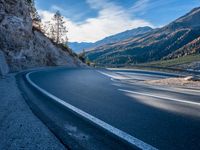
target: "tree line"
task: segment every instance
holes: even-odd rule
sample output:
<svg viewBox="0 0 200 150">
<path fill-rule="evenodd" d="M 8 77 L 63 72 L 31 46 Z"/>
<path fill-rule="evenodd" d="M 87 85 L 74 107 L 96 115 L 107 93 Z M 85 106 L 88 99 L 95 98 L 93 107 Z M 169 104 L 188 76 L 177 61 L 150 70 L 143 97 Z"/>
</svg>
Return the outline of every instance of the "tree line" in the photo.
<svg viewBox="0 0 200 150">
<path fill-rule="evenodd" d="M 58 44 L 66 44 L 68 42 L 67 33 L 68 32 L 66 28 L 64 19 L 60 12 L 61 11 L 56 11 L 54 15 L 53 14 L 52 19 L 47 22 L 43 23 L 42 24 L 41 18 L 38 13 L 36 8 L 35 7 L 35 1 L 33 0 L 26 0 L 30 8 L 30 14 L 33 21 L 33 26 L 44 33 L 47 37 L 48 37 L 53 41 Z"/>
<path fill-rule="evenodd" d="M 35 7 L 35 0 L 26 0 L 27 4 L 28 3 L 30 10 L 30 15 L 32 19 L 33 23 L 33 27 L 44 33 L 44 34 L 54 42 L 58 44 L 62 44 L 65 47 L 67 47 L 68 38 L 67 37 L 67 32 L 68 32 L 66 28 L 64 19 L 60 12 L 58 11 L 56 11 L 54 15 L 53 14 L 52 19 L 44 23 L 43 24 L 40 16 L 36 8 Z M 88 64 L 86 65 L 90 65 L 90 61 L 89 60 L 86 56 L 86 53 L 84 49 L 83 52 L 78 55 L 78 57 L 82 62 Z"/>
</svg>

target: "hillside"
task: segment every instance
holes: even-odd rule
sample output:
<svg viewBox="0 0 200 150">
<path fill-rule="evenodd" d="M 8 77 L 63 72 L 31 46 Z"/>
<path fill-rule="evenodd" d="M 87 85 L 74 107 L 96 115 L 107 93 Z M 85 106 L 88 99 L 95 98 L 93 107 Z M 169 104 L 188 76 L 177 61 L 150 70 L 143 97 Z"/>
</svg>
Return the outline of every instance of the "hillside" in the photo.
<svg viewBox="0 0 200 150">
<path fill-rule="evenodd" d="M 187 55 L 195 54 L 199 54 L 200 52 L 200 37 L 199 37 L 195 39 L 189 43 L 179 49 L 165 57 L 163 58 L 166 59 L 172 59 L 181 57 Z"/>
<path fill-rule="evenodd" d="M 0 0 L 0 7 L 1 11 L 0 16 L 0 50 L 3 54 L 8 64 L 10 72 L 17 71 L 29 68 L 47 66 L 55 66 L 59 65 L 66 66 L 82 66 L 81 62 L 70 52 L 69 48 L 65 48 L 52 43 L 50 39 L 46 37 L 43 33 L 35 29 L 32 24 L 33 24 L 30 14 L 30 5 L 28 0 Z M 1 63 L 0 66 L 1 68 Z"/>
<path fill-rule="evenodd" d="M 73 49 L 76 53 L 82 52 L 83 49 L 91 50 L 95 48 L 96 47 L 107 44 L 109 44 L 121 41 L 136 36 L 149 32 L 153 30 L 152 28 L 145 26 L 147 27 L 140 27 L 130 30 L 125 31 L 111 36 L 105 38 L 94 43 L 90 43 L 82 42 L 83 43 L 72 42 L 70 43 L 69 41 L 69 47 Z"/>
<path fill-rule="evenodd" d="M 70 48 L 74 50 L 74 52 L 79 53 L 83 51 L 83 49 L 86 49 L 91 47 L 91 45 L 92 47 L 94 43 L 88 43 L 90 42 L 86 43 L 88 42 L 79 42 L 81 43 L 77 42 L 68 42 L 67 44 Z"/>
<path fill-rule="evenodd" d="M 102 65 L 117 64 L 126 65 L 142 63 L 147 62 L 160 60 L 165 58 L 176 51 L 184 51 L 180 49 L 184 49 L 187 47 L 188 51 L 196 39 L 197 41 L 200 35 L 200 7 L 194 9 L 190 12 L 171 23 L 167 25 L 162 28 L 154 30 L 145 34 L 114 43 L 100 46 L 87 53 L 87 57 L 92 61 Z M 194 46 L 198 48 L 198 46 Z M 198 51 L 194 52 L 195 53 Z"/>
<path fill-rule="evenodd" d="M 156 61 L 148 63 L 140 64 L 141 66 L 158 67 L 170 68 L 181 69 L 187 70 L 187 69 L 191 70 L 195 70 L 200 71 L 200 54 L 197 54 L 193 55 L 188 55 L 177 58 L 176 58 L 165 60 Z"/>
</svg>

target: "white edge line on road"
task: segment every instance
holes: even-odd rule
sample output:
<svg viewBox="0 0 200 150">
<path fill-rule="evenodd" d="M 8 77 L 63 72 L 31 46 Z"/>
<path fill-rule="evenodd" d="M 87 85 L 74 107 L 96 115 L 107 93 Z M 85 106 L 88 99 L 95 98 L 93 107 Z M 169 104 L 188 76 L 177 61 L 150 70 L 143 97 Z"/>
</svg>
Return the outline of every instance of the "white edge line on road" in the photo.
<svg viewBox="0 0 200 150">
<path fill-rule="evenodd" d="M 168 97 L 164 97 L 151 94 L 137 92 L 123 89 L 117 89 L 120 91 L 126 92 L 134 94 L 146 96 L 151 97 L 162 99 L 166 99 L 166 100 L 179 102 L 184 103 L 196 105 L 199 105 L 200 107 L 200 103 L 196 102 L 194 102 L 178 99 Z"/>
<path fill-rule="evenodd" d="M 151 73 L 159 73 L 167 75 L 179 76 L 183 76 L 185 75 L 181 75 L 177 73 L 173 73 L 158 71 L 153 71 L 149 70 L 137 69 L 127 69 L 123 68 L 125 69 L 121 68 L 105 68 L 110 71 L 110 70 L 113 71 L 113 70 L 116 71 L 120 70 L 125 71 L 143 71 Z"/>
<path fill-rule="evenodd" d="M 140 76 L 140 75 L 144 76 L 153 77 L 158 77 L 162 78 L 167 77 L 167 75 L 163 75 L 149 74 L 135 73 L 129 72 L 125 72 L 119 71 L 117 72 L 118 74 L 127 75 L 125 74 L 130 75 L 136 75 Z"/>
<path fill-rule="evenodd" d="M 127 133 L 116 128 L 97 118 L 83 111 L 78 108 L 77 108 L 66 102 L 53 95 L 45 90 L 41 88 L 32 81 L 31 82 L 30 75 L 32 73 L 34 72 L 32 72 L 25 75 L 27 80 L 31 85 L 37 89 L 42 93 L 46 95 L 60 104 L 66 107 L 76 113 L 82 117 L 87 119 L 96 125 L 102 128 L 110 133 L 127 142 L 135 146 L 140 149 L 147 150 L 156 150 L 158 149 L 140 140 L 135 137 L 132 136 Z"/>
<path fill-rule="evenodd" d="M 99 72 L 99 73 L 111 78 L 112 79 L 120 79 L 118 80 L 127 79 L 132 79 L 132 78 L 121 76 L 123 75 L 119 75 L 116 73 L 112 73 L 116 75 L 112 75 L 101 71 L 96 71 L 98 72 Z"/>
<path fill-rule="evenodd" d="M 200 94 L 200 90 L 196 89 L 190 89 L 184 88 L 186 89 L 179 87 L 173 87 L 173 89 L 169 90 L 171 89 L 166 89 L 166 87 L 159 87 L 159 89 L 170 91 L 173 91 L 174 93 L 174 90 L 177 90 L 181 92 L 183 91 L 190 92 L 196 92 L 194 93 L 199 95 Z M 114 80 L 118 78 L 114 77 L 113 76 L 108 74 L 101 71 L 96 71 L 108 77 L 110 77 L 111 81 L 116 81 Z M 157 89 L 157 86 L 148 84 L 145 85 L 151 87 L 155 88 L 156 87 Z M 127 76 L 127 79 L 135 79 L 133 78 L 128 78 Z M 120 79 L 118 80 L 122 80 L 124 79 Z M 171 86 L 170 88 L 172 88 Z"/>
</svg>

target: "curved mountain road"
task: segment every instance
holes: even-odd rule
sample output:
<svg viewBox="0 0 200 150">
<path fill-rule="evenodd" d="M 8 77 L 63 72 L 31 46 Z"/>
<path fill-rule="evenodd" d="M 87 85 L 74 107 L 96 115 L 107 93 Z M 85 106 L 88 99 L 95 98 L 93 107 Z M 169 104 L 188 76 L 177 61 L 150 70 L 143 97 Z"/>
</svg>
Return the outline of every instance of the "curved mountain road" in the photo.
<svg viewBox="0 0 200 150">
<path fill-rule="evenodd" d="M 148 145 L 150 145 L 159 149 L 180 149 L 184 150 L 193 149 L 200 149 L 200 92 L 196 91 L 192 92 L 185 90 L 169 88 L 161 88 L 144 84 L 138 81 L 153 79 L 167 78 L 173 76 L 169 74 L 143 71 L 127 71 L 119 70 L 115 71 L 107 70 L 83 69 L 54 69 L 52 70 L 40 71 L 31 73 L 29 76 L 31 81 L 38 86 L 59 99 L 63 100 L 68 104 L 84 112 L 125 133 L 143 142 Z"/>
</svg>

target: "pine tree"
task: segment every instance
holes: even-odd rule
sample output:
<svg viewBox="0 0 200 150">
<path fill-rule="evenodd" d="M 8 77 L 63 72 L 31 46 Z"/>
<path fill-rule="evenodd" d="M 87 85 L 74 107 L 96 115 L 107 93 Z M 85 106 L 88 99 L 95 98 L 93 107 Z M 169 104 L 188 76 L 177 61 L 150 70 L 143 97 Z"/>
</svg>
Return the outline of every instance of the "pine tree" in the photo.
<svg viewBox="0 0 200 150">
<path fill-rule="evenodd" d="M 57 44 L 68 42 L 66 41 L 67 39 L 66 35 L 67 31 L 65 25 L 64 27 L 65 21 L 64 23 L 63 17 L 58 10 L 54 15 L 52 19 L 52 23 L 50 25 L 50 32 L 52 39 L 53 40 L 55 41 L 53 42 L 59 43 Z"/>
<path fill-rule="evenodd" d="M 83 49 L 82 54 L 81 52 L 78 56 L 80 60 L 84 63 L 86 63 L 86 54 L 85 49 Z"/>
</svg>

